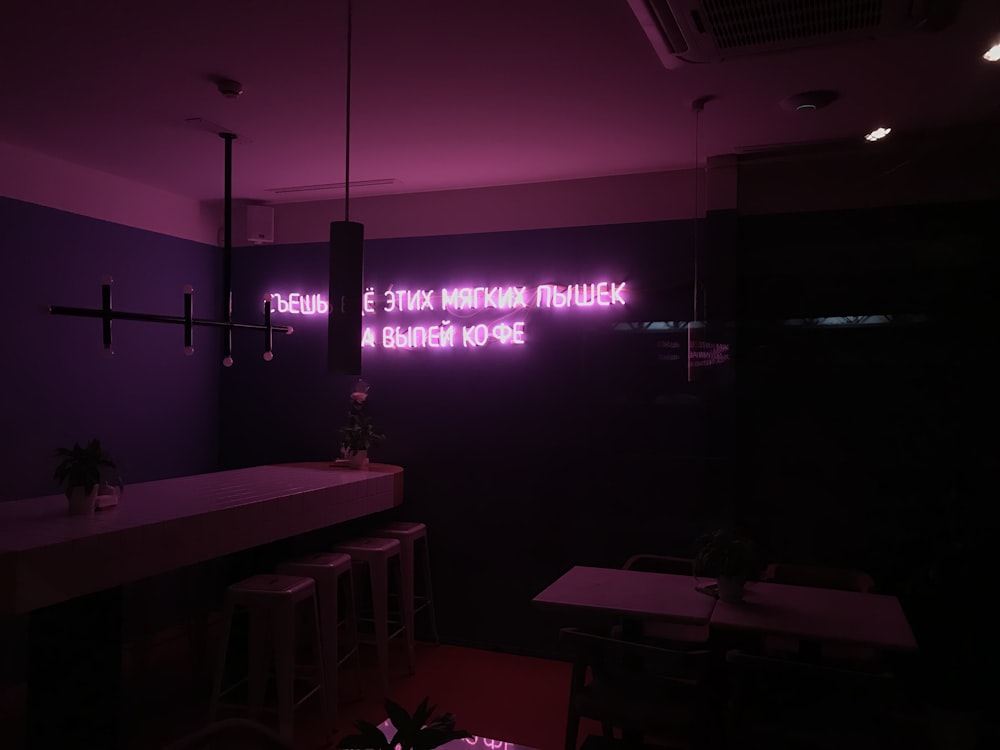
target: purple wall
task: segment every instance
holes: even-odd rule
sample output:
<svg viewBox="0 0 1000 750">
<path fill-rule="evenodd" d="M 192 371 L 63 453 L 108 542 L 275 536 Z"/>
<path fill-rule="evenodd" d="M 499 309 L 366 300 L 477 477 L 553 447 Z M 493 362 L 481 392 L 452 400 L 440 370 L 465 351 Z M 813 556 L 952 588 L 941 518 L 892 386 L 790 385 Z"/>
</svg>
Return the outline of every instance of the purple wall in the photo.
<svg viewBox="0 0 1000 750">
<path fill-rule="evenodd" d="M 117 461 L 126 483 L 214 470 L 218 459 L 219 334 L 202 328 L 195 331 L 196 355 L 184 357 L 181 326 L 123 321 L 113 322 L 115 357 L 104 358 L 100 322 L 95 319 L 49 315 L 48 306 L 100 307 L 102 276 L 113 276 L 113 307 L 122 311 L 179 315 L 182 311 L 182 286 L 194 285 L 196 317 L 218 317 L 220 307 L 221 251 L 213 247 L 9 199 L 0 199 L 0 216 L 8 283 L 5 309 L 7 338 L 2 350 L 3 427 L 6 447 L 0 455 L 0 472 L 4 477 L 0 501 L 60 492 L 52 478 L 54 449 L 97 437 Z"/>
</svg>

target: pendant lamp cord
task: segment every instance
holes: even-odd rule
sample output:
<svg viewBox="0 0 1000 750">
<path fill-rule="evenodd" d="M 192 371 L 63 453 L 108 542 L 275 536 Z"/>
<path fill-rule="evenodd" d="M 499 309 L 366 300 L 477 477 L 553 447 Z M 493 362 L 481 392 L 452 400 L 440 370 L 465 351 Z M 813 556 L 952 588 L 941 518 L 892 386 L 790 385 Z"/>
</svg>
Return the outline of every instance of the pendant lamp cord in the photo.
<svg viewBox="0 0 1000 750">
<path fill-rule="evenodd" d="M 693 101 L 692 108 L 695 114 L 694 139 L 694 193 L 693 267 L 692 320 L 688 327 L 688 364 L 687 368 L 688 382 L 692 382 L 694 378 L 692 362 L 692 346 L 693 342 L 692 327 L 699 319 L 699 301 L 700 289 L 699 262 L 700 250 L 699 245 L 700 203 L 699 199 L 700 185 L 699 149 L 700 133 L 700 116 L 705 104 L 716 97 L 710 95 L 701 97 Z M 704 316 L 705 306 L 703 301 L 701 312 Z"/>
<path fill-rule="evenodd" d="M 351 102 L 352 56 L 352 28 L 353 4 L 352 0 L 347 0 L 347 49 L 346 72 L 345 143 L 345 185 L 344 220 L 349 222 L 350 162 Z"/>
</svg>

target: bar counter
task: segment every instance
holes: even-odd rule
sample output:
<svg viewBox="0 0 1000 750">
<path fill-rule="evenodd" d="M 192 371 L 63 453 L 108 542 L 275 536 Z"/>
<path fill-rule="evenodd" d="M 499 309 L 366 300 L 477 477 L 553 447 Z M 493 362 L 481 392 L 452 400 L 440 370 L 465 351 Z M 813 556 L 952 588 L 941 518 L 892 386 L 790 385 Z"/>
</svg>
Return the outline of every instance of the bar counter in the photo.
<svg viewBox="0 0 1000 750">
<path fill-rule="evenodd" d="M 64 494 L 0 503 L 0 616 L 15 615 L 292 536 L 390 509 L 402 503 L 402 468 L 378 463 L 366 469 L 352 469 L 324 462 L 259 466 L 127 485 L 117 506 L 84 516 L 69 515 Z"/>
<path fill-rule="evenodd" d="M 122 721 L 122 593 L 124 585 L 390 509 L 402 503 L 403 471 L 399 466 L 376 464 L 357 470 L 330 461 L 259 466 L 127 485 L 115 507 L 79 516 L 70 515 L 65 494 L 0 503 L 0 617 L 28 614 L 27 750 L 49 750 L 56 747 L 96 747 L 113 750 L 127 746 L 127 730 Z"/>
</svg>

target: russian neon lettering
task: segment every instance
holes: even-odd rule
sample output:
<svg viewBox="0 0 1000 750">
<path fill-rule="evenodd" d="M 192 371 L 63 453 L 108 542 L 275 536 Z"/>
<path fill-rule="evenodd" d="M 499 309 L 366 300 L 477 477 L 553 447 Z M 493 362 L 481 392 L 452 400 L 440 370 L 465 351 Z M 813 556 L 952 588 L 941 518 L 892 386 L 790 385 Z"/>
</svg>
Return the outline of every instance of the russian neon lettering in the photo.
<svg viewBox="0 0 1000 750">
<path fill-rule="evenodd" d="M 512 285 L 475 285 L 434 288 L 396 288 L 392 285 L 380 292 L 369 285 L 362 294 L 362 315 L 366 317 L 390 314 L 394 317 L 439 310 L 461 312 L 463 318 L 480 317 L 481 311 L 508 311 L 533 309 L 603 308 L 626 305 L 626 282 L 597 281 L 565 285 L 546 283 L 532 287 Z M 493 319 L 455 325 L 447 319 L 437 324 L 363 326 L 361 348 L 410 349 L 476 349 L 488 346 L 521 346 L 527 341 L 525 320 L 509 321 L 506 314 Z M 297 292 L 271 294 L 273 313 L 308 316 L 330 315 L 332 311 L 329 301 L 323 295 Z M 715 351 L 702 353 L 699 359 L 713 362 L 729 353 Z"/>
<path fill-rule="evenodd" d="M 305 294 L 293 292 L 286 295 L 278 293 L 271 293 L 271 300 L 274 311 L 283 314 L 318 315 L 327 315 L 330 309 L 328 301 L 319 294 Z"/>
</svg>

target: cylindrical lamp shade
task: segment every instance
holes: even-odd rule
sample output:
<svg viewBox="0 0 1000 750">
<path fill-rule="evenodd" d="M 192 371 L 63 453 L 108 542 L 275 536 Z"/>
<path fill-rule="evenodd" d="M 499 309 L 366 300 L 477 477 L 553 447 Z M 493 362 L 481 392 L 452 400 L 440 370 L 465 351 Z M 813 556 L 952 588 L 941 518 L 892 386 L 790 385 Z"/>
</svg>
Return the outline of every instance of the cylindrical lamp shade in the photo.
<svg viewBox="0 0 1000 750">
<path fill-rule="evenodd" d="M 330 309 L 328 327 L 328 370 L 334 374 L 361 375 L 361 365 L 363 274 L 363 255 L 364 225 L 358 222 L 344 221 L 333 221 L 330 226 L 329 301 Z"/>
</svg>

